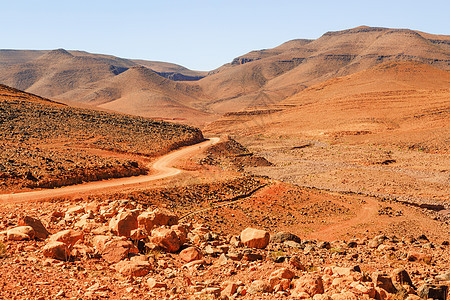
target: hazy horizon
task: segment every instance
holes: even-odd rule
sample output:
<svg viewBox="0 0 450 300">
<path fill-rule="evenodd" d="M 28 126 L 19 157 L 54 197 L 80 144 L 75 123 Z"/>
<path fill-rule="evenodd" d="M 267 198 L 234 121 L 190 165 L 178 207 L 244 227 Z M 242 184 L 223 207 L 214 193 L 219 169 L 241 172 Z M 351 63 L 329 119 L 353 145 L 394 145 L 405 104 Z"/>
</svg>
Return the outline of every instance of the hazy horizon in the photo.
<svg viewBox="0 0 450 300">
<path fill-rule="evenodd" d="M 446 15 L 450 8 L 450 3 L 443 1 L 428 1 L 426 10 L 422 5 L 409 1 L 382 1 L 366 4 L 355 1 L 304 3 L 297 1 L 245 1 L 245 3 L 233 0 L 225 2 L 199 1 L 182 2 L 138 1 L 125 5 L 121 2 L 100 0 L 95 2 L 79 1 L 75 4 L 55 1 L 42 1 L 38 3 L 6 2 L 3 6 L 3 15 L 0 24 L 6 29 L 4 41 L 0 48 L 7 49 L 50 50 L 60 48 L 112 55 L 126 58 L 168 62 L 178 64 L 194 70 L 210 71 L 249 51 L 274 47 L 289 40 L 301 38 L 316 39 L 326 32 L 347 29 L 364 25 L 374 27 L 407 28 L 435 34 L 449 34 L 450 20 Z"/>
</svg>

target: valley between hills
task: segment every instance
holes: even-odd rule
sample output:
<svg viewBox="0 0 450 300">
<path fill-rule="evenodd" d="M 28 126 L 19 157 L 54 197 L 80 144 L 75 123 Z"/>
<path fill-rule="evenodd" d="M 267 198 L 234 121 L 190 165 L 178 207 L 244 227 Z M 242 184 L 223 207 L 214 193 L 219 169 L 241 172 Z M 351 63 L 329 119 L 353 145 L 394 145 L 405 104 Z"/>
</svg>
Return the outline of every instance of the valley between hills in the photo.
<svg viewBox="0 0 450 300">
<path fill-rule="evenodd" d="M 274 48 L 249 52 L 212 71 L 194 71 L 172 63 L 123 58 L 72 50 L 0 50 L 0 270 L 0 299 L 410 299 L 448 299 L 450 282 L 450 162 L 449 157 L 450 121 L 450 37 L 411 30 L 360 26 L 352 29 L 326 33 L 316 40 L 294 39 Z"/>
</svg>

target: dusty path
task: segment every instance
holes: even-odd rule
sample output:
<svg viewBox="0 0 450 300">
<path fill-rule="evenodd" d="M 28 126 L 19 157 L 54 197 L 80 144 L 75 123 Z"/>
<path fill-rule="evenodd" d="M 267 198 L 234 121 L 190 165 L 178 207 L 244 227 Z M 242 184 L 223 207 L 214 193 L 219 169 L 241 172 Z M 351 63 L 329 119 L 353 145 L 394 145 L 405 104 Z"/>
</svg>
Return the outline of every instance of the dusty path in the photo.
<svg viewBox="0 0 450 300">
<path fill-rule="evenodd" d="M 76 195 L 82 193 L 93 192 L 108 189 L 146 183 L 180 174 L 183 171 L 171 166 L 178 160 L 195 152 L 217 143 L 221 139 L 217 138 L 212 138 L 201 143 L 186 147 L 163 156 L 156 160 L 153 164 L 149 165 L 155 172 L 150 175 L 137 176 L 99 181 L 69 186 L 59 188 L 19 193 L 5 194 L 0 195 L 0 203 L 5 203 L 35 201 L 49 198 Z"/>
</svg>

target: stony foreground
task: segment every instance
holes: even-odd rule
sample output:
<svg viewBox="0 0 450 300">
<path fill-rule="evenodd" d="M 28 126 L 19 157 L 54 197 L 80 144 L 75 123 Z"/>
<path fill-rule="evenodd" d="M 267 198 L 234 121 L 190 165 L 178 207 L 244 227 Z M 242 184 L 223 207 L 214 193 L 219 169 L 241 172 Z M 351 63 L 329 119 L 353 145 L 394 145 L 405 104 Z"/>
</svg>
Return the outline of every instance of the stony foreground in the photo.
<svg viewBox="0 0 450 300">
<path fill-rule="evenodd" d="M 446 299 L 450 282 L 450 248 L 447 241 L 435 243 L 419 233 L 415 237 L 378 235 L 368 238 L 329 242 L 301 239 L 297 236 L 286 232 L 274 233 L 249 227 L 237 235 L 220 235 L 210 231 L 206 225 L 179 222 L 178 216 L 164 208 L 144 209 L 141 205 L 129 200 L 106 200 L 102 202 L 80 202 L 75 205 L 63 205 L 56 203 L 40 204 L 41 208 L 28 211 L 16 211 L 11 207 L 3 212 L 1 220 L 0 269 L 1 299 L 137 299 L 141 298 L 194 299 L 271 299 L 275 298 L 298 299 L 418 299 L 423 298 Z"/>
</svg>

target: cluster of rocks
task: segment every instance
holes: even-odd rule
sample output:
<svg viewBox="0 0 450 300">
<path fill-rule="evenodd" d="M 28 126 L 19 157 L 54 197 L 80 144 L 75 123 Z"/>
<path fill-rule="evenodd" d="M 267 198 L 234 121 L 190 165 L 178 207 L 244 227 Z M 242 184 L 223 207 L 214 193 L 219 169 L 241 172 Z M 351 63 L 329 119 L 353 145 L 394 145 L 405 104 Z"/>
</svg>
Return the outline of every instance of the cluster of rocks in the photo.
<svg viewBox="0 0 450 300">
<path fill-rule="evenodd" d="M 423 298 L 446 299 L 450 282 L 450 273 L 442 267 L 439 273 L 426 273 L 427 268 L 435 263 L 433 255 L 426 251 L 433 250 L 448 254 L 448 243 L 438 244 L 428 241 L 425 236 L 402 239 L 380 235 L 370 239 L 357 239 L 345 242 L 341 241 L 330 242 L 302 240 L 297 236 L 287 232 L 280 232 L 271 236 L 268 231 L 248 227 L 238 235 L 220 235 L 212 232 L 203 224 L 180 223 L 177 215 L 164 208 L 144 209 L 138 204 L 125 201 L 91 202 L 68 207 L 63 211 L 52 211 L 49 221 L 60 229 L 52 235 L 40 219 L 27 216 L 21 217 L 15 225 L 0 233 L 6 243 L 34 240 L 41 241 L 42 266 L 58 265 L 60 261 L 67 264 L 92 261 L 106 264 L 112 272 L 128 278 L 133 284 L 124 291 L 128 294 L 154 297 L 165 296 L 175 300 L 189 295 L 195 298 L 210 297 L 224 299 L 242 298 L 247 299 L 263 298 L 267 299 L 289 297 L 296 299 L 417 299 Z M 402 252 L 400 260 L 407 264 L 416 264 L 416 271 L 396 268 L 389 271 L 385 268 L 369 269 L 365 263 L 373 257 L 380 256 L 382 261 L 397 252 Z M 98 283 L 85 290 L 85 298 L 109 296 L 112 288 Z"/>
</svg>

